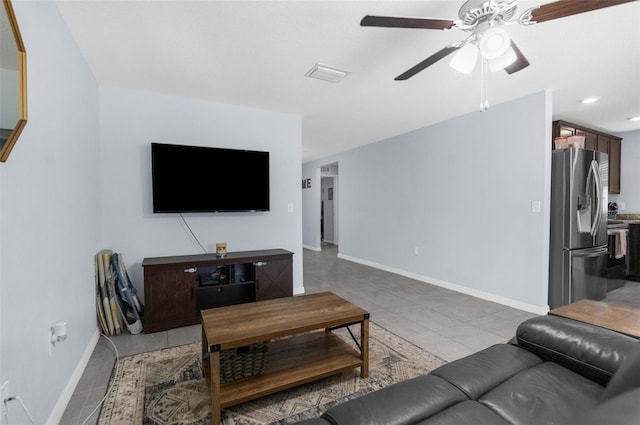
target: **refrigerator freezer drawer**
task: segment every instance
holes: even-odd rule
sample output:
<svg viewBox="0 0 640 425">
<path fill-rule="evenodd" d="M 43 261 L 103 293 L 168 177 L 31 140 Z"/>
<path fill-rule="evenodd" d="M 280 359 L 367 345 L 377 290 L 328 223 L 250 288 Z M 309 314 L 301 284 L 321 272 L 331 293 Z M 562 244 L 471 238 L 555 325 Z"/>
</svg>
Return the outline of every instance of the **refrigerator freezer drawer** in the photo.
<svg viewBox="0 0 640 425">
<path fill-rule="evenodd" d="M 564 250 L 561 270 L 562 275 L 550 281 L 549 294 L 549 305 L 551 309 L 583 299 L 601 300 L 606 296 L 607 288 L 606 265 L 608 253 L 607 246 L 577 250 Z"/>
<path fill-rule="evenodd" d="M 605 298 L 607 290 L 606 265 L 608 251 L 605 246 L 604 249 L 596 250 L 576 250 L 566 252 L 570 257 L 570 275 L 569 302 L 574 302 L 583 299 L 600 300 Z"/>
</svg>

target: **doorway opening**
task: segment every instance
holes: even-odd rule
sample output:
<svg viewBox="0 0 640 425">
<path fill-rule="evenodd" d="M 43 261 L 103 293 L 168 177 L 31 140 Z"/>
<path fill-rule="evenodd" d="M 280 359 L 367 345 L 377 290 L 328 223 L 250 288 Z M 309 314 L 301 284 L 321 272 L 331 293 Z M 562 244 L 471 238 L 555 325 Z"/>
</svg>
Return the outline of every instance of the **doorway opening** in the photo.
<svg viewBox="0 0 640 425">
<path fill-rule="evenodd" d="M 338 219 L 338 163 L 333 163 L 320 167 L 321 173 L 320 227 L 321 239 L 321 245 L 333 245 L 337 246 L 339 242 L 338 237 L 339 234 L 338 229 L 339 224 Z"/>
</svg>

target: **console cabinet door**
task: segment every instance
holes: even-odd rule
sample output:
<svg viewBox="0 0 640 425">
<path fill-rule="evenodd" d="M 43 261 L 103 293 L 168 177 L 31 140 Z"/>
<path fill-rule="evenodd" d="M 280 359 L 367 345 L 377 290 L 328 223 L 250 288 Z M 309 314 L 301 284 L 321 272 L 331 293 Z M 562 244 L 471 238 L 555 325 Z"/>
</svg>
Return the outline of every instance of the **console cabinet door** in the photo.
<svg viewBox="0 0 640 425">
<path fill-rule="evenodd" d="M 145 289 L 145 317 L 144 326 L 146 332 L 153 332 L 198 323 L 199 317 L 196 307 L 194 290 L 195 286 L 195 274 L 186 272 L 183 266 L 168 268 L 160 268 L 146 267 L 144 271 Z"/>
<path fill-rule="evenodd" d="M 255 271 L 256 281 L 256 301 L 293 296 L 293 290 L 292 263 L 290 258 L 287 259 L 270 260 L 264 262 L 256 263 Z"/>
</svg>

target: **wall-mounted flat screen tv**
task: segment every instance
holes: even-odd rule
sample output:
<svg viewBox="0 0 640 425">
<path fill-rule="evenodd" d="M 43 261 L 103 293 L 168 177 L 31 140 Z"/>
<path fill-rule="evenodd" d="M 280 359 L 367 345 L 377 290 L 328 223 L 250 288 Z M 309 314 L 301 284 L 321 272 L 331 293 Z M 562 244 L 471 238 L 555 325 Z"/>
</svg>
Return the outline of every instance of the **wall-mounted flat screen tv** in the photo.
<svg viewBox="0 0 640 425">
<path fill-rule="evenodd" d="M 270 211 L 269 173 L 269 152 L 155 143 L 151 143 L 153 213 L 209 212 Z"/>
</svg>

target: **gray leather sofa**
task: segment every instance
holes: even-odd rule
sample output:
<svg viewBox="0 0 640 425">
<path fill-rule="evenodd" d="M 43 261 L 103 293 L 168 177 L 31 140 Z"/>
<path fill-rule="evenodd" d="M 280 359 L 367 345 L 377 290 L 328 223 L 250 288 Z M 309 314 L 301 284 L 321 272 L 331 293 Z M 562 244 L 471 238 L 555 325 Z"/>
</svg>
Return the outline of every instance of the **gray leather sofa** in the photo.
<svg viewBox="0 0 640 425">
<path fill-rule="evenodd" d="M 514 424 L 533 425 L 537 424 L 614 425 L 640 425 L 640 341 L 613 331 L 549 314 L 524 321 L 518 328 L 515 338 L 507 344 L 499 344 L 443 366 L 426 375 L 398 383 L 349 401 L 328 410 L 319 418 L 303 421 L 298 425 L 429 425 L 438 424 L 465 425 L 494 424 L 499 425 Z"/>
</svg>

